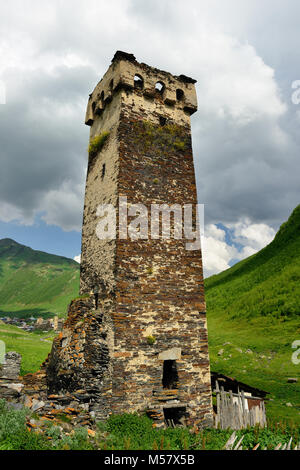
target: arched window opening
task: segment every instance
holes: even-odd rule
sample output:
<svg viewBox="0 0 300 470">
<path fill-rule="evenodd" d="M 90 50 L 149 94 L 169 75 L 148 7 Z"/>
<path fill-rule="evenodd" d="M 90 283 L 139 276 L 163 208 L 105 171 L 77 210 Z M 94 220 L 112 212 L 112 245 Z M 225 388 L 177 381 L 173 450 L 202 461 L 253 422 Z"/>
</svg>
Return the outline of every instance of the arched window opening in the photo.
<svg viewBox="0 0 300 470">
<path fill-rule="evenodd" d="M 182 101 L 184 97 L 184 93 L 183 90 L 179 89 L 177 89 L 176 92 L 176 98 L 178 101 Z"/>
<path fill-rule="evenodd" d="M 144 83 L 143 79 L 140 75 L 136 74 L 134 77 L 134 88 L 141 89 L 143 89 Z"/>
<path fill-rule="evenodd" d="M 174 389 L 178 388 L 178 374 L 177 370 L 176 361 L 174 360 L 165 360 L 163 366 L 163 373 L 162 384 L 164 389 Z"/>
<path fill-rule="evenodd" d="M 165 88 L 165 86 L 163 82 L 159 81 L 158 81 L 155 86 L 155 90 L 161 94 L 163 94 L 163 92 Z"/>
</svg>

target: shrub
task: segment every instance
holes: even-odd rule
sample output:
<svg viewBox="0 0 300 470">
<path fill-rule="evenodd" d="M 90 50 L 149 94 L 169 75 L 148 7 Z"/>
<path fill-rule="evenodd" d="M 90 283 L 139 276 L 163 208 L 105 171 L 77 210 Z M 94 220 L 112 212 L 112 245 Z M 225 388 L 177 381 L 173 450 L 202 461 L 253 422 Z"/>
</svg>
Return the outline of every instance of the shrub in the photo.
<svg viewBox="0 0 300 470">
<path fill-rule="evenodd" d="M 9 409 L 4 398 L 0 402 L 0 441 L 5 439 L 14 434 L 18 433 L 26 428 L 25 424 L 26 422 L 26 414 L 25 410 L 19 410 Z"/>
<path fill-rule="evenodd" d="M 115 434 L 119 434 L 123 435 L 127 434 L 136 435 L 142 435 L 152 429 L 152 420 L 146 416 L 140 416 L 136 414 L 124 414 L 120 415 L 111 415 L 107 423 L 107 429 L 109 433 Z"/>
<path fill-rule="evenodd" d="M 94 450 L 93 443 L 89 441 L 87 429 L 83 428 L 76 428 L 73 434 L 68 436 L 63 434 L 60 441 L 55 441 L 54 444 L 56 449 L 67 450 Z"/>
<path fill-rule="evenodd" d="M 43 450 L 51 448 L 44 436 L 29 431 L 26 426 L 26 409 L 19 410 L 9 409 L 5 401 L 6 400 L 0 400 L 0 450 Z"/>
<path fill-rule="evenodd" d="M 87 428 L 76 428 L 69 435 L 65 434 L 62 428 L 51 424 L 45 429 L 43 434 L 28 430 L 26 426 L 26 410 L 17 410 L 9 409 L 4 400 L 0 400 L 0 450 L 88 450 L 101 449 L 106 450 L 110 449 L 121 450 L 186 450 L 190 449 L 209 450 L 221 450 L 233 432 L 232 430 L 208 429 L 195 432 L 188 428 L 178 428 L 156 429 L 153 425 L 153 421 L 145 415 L 131 414 L 113 415 L 105 422 L 97 422 L 98 432 L 95 438 L 89 438 Z M 293 435 L 294 446 L 299 440 L 299 427 L 276 422 L 270 423 L 268 428 L 262 429 L 258 427 L 245 429 L 237 431 L 238 440 L 243 434 L 244 438 L 242 443 L 243 449 L 251 449 L 260 442 L 260 449 L 273 449 L 279 443 L 286 444 Z"/>
</svg>

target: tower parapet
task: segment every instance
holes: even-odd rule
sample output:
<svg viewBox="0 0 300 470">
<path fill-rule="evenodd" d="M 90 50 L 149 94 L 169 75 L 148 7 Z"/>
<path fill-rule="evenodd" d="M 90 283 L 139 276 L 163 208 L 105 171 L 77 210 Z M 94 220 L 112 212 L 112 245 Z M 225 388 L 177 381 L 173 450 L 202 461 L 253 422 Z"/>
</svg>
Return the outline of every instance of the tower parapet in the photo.
<svg viewBox="0 0 300 470">
<path fill-rule="evenodd" d="M 132 93 L 147 100 L 147 105 L 151 110 L 156 109 L 158 120 L 161 112 L 162 117 L 188 122 L 188 117 L 197 111 L 197 100 L 195 88 L 195 80 L 184 75 L 176 76 L 164 71 L 149 66 L 143 63 L 137 62 L 134 55 L 117 51 L 108 70 L 90 95 L 86 113 L 85 124 L 92 126 L 97 116 L 101 116 L 106 107 L 112 100 L 115 94 L 122 90 L 129 94 Z"/>
</svg>

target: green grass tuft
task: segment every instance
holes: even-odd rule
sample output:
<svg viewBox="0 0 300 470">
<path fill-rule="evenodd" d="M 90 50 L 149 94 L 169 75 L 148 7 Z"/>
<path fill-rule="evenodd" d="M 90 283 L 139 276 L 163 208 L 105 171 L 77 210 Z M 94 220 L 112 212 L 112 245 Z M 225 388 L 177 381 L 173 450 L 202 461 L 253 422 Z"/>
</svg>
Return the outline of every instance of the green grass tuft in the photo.
<svg viewBox="0 0 300 470">
<path fill-rule="evenodd" d="M 107 131 L 103 132 L 99 135 L 91 139 L 88 149 L 88 152 L 90 157 L 94 157 L 100 152 L 109 136 L 109 132 L 105 132 Z"/>
<path fill-rule="evenodd" d="M 153 345 L 156 341 L 156 337 L 151 335 L 147 337 L 147 342 L 149 345 Z"/>
</svg>

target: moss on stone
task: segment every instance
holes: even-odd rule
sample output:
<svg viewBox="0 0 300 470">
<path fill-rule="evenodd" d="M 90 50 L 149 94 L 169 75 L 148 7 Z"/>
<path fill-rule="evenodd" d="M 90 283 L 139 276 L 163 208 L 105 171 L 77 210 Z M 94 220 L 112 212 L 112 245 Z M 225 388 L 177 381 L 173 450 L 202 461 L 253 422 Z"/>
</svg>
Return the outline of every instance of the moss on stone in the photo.
<svg viewBox="0 0 300 470">
<path fill-rule="evenodd" d="M 190 146 L 190 139 L 185 127 L 174 124 L 167 124 L 164 126 L 156 125 L 148 121 L 141 121 L 134 123 L 134 142 L 143 152 L 150 152 L 155 155 L 162 154 L 169 154 L 170 150 L 175 152 L 180 151 L 184 151 Z"/>
<path fill-rule="evenodd" d="M 94 157 L 100 152 L 104 145 L 109 135 L 109 132 L 105 131 L 99 135 L 91 139 L 88 149 L 88 152 L 90 157 Z"/>
<path fill-rule="evenodd" d="M 147 337 L 147 341 L 149 345 L 153 345 L 156 341 L 156 337 L 151 335 Z"/>
</svg>

